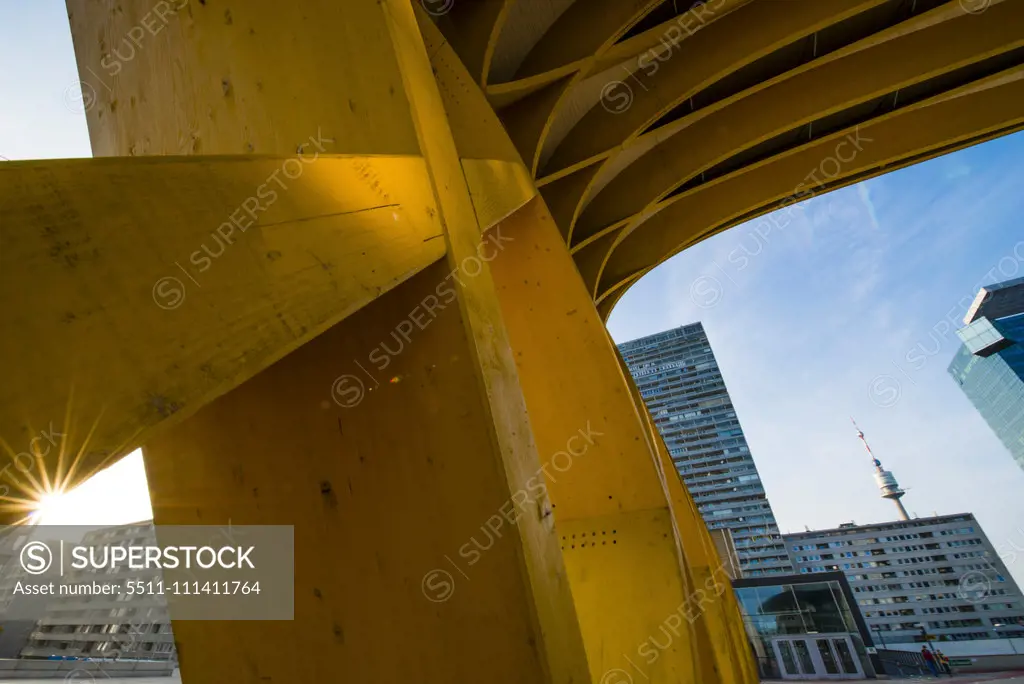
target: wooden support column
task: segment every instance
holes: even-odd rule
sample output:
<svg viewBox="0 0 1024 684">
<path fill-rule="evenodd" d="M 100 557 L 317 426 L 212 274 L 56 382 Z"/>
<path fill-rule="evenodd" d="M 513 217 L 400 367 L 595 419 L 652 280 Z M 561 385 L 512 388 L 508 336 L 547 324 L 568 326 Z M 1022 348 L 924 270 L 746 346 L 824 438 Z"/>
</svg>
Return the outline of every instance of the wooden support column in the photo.
<svg viewBox="0 0 1024 684">
<path fill-rule="evenodd" d="M 438 232 L 422 239 L 444 246 L 445 259 L 388 292 L 366 287 L 377 299 L 148 442 L 144 450 L 157 524 L 294 524 L 296 528 L 295 622 L 175 623 L 185 684 L 232 681 L 515 682 L 588 682 L 587 663 L 550 510 L 542 498 L 510 510 L 541 467 L 487 264 L 481 226 L 410 0 L 162 2 L 159 18 L 140 4 L 115 8 L 84 0 L 68 0 L 82 80 L 90 91 L 89 124 L 96 155 L 208 154 L 296 154 L 312 134 L 325 143 L 325 154 L 410 156 L 425 163 L 426 177 L 376 177 L 372 166 L 362 175 L 374 188 L 413 182 L 428 195 L 409 211 L 438 221 Z M 360 253 L 330 265 L 368 284 L 374 267 Z M 364 369 L 384 373 L 354 384 Z M 367 395 L 349 408 L 353 391 Z M 504 212 L 497 201 L 482 212 Z"/>
<path fill-rule="evenodd" d="M 718 559 L 700 521 L 685 517 L 697 513 L 672 465 L 662 463 L 642 404 L 631 393 L 632 381 L 619 365 L 616 351 L 544 203 L 538 197 L 495 228 L 511 240 L 492 265 L 505 320 L 548 484 L 555 518 L 594 681 L 714 684 L 743 684 L 756 681 L 745 663 L 750 654 L 737 651 L 720 627 L 717 612 L 734 601 L 727 580 L 718 592 L 707 589 Z"/>
<path fill-rule="evenodd" d="M 701 663 L 706 667 L 712 667 L 723 673 L 722 680 L 729 682 L 758 682 L 759 678 L 738 604 L 728 576 L 701 515 L 678 473 L 665 445 L 620 355 L 620 364 L 626 374 L 633 398 L 641 413 L 658 457 L 659 468 L 662 473 L 673 512 L 674 521 L 681 538 L 686 540 L 683 549 L 692 589 L 690 604 L 699 643 L 698 651 L 712 655 Z"/>
<path fill-rule="evenodd" d="M 442 260 L 147 444 L 144 453 L 156 524 L 290 524 L 295 526 L 295 620 L 276 622 L 174 622 L 184 684 L 235 682 L 296 684 L 333 681 L 470 683 L 587 682 L 586 664 L 578 631 L 546 632 L 538 616 L 558 614 L 574 626 L 570 592 L 550 517 L 517 495 L 498 450 L 476 360 L 456 298 L 450 269 Z M 549 539 L 540 558 L 527 537 Z"/>
<path fill-rule="evenodd" d="M 393 155 L 422 161 L 423 175 L 388 177 L 388 186 L 423 188 L 403 208 L 437 222 L 437 233 L 422 239 L 444 245 L 444 258 L 386 292 L 368 288 L 374 299 L 342 320 L 151 439 L 144 450 L 157 524 L 291 524 L 295 526 L 295 620 L 288 622 L 177 622 L 175 627 L 185 684 L 276 681 L 471 682 L 749 684 L 738 652 L 696 603 L 714 553 L 694 559 L 688 549 L 705 544 L 697 518 L 682 520 L 678 478 L 664 462 L 602 322 L 544 203 L 537 199 L 530 175 L 480 91 L 417 3 L 408 0 L 169 2 L 161 29 L 109 67 L 111 46 L 146 21 L 145 10 L 133 6 L 103 14 L 86 0 L 69 0 L 81 73 L 104 78 L 88 117 L 97 155 L 198 154 L 291 154 L 314 133 L 332 155 Z M 368 283 L 365 255 L 353 255 L 333 265 Z M 375 188 L 382 185 L 367 166 L 365 179 Z"/>
</svg>

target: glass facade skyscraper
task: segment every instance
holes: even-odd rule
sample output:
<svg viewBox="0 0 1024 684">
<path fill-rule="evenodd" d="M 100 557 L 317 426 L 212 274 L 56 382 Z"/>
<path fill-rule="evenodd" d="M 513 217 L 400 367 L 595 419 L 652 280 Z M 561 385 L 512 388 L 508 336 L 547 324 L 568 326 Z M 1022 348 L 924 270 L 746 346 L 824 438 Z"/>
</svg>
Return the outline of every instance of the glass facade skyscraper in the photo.
<svg viewBox="0 0 1024 684">
<path fill-rule="evenodd" d="M 731 530 L 743 575 L 752 576 L 792 572 L 792 566 L 719 368 L 702 325 L 695 323 L 621 344 L 619 348 L 676 466 L 709 528 Z"/>
<path fill-rule="evenodd" d="M 1024 313 L 1018 313 L 994 319 L 979 317 L 957 333 L 963 341 L 947 370 L 968 398 L 1009 451 L 1019 466 L 1024 470 Z"/>
</svg>

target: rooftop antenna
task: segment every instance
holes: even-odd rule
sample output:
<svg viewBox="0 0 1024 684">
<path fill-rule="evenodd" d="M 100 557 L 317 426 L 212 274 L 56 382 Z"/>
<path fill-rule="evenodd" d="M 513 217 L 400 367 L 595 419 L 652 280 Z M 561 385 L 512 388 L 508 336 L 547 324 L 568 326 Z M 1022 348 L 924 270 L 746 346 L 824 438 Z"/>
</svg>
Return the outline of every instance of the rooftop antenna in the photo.
<svg viewBox="0 0 1024 684">
<path fill-rule="evenodd" d="M 884 470 L 881 463 L 874 455 L 870 448 L 863 433 L 856 424 L 855 420 L 851 417 L 851 421 L 857 431 L 857 435 L 870 457 L 875 470 L 874 477 L 882 498 L 890 499 L 896 504 L 901 520 L 909 520 L 910 517 L 900 499 L 905 495 L 905 491 L 900 488 L 894 476 L 890 471 Z"/>
</svg>

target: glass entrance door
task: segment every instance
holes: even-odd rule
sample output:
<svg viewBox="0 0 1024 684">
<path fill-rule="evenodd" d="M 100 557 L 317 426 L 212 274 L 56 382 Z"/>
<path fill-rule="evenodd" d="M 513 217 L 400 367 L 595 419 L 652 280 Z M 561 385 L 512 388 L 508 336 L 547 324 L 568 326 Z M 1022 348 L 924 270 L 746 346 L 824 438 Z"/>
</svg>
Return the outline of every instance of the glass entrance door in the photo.
<svg viewBox="0 0 1024 684">
<path fill-rule="evenodd" d="M 838 635 L 829 636 L 791 637 L 776 638 L 772 641 L 781 675 L 784 679 L 855 679 L 864 678 L 860 663 L 855 654 L 852 642 L 848 636 Z"/>
</svg>

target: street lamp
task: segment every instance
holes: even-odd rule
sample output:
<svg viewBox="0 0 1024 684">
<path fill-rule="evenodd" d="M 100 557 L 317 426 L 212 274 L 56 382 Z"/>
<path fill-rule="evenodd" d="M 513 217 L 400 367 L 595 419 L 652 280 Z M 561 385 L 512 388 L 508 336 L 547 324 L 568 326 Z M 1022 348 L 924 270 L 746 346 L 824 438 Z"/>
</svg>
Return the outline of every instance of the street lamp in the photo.
<svg viewBox="0 0 1024 684">
<path fill-rule="evenodd" d="M 884 638 L 881 631 L 880 626 L 876 625 L 873 629 L 877 634 L 880 644 L 883 649 L 887 650 L 887 646 L 885 645 Z"/>
<path fill-rule="evenodd" d="M 934 655 L 935 650 L 931 643 L 926 627 L 926 623 L 915 623 L 916 627 L 920 628 L 926 645 L 932 652 Z"/>
</svg>

